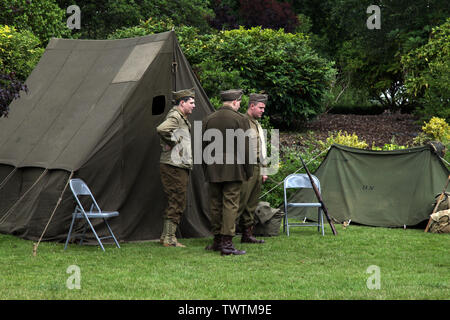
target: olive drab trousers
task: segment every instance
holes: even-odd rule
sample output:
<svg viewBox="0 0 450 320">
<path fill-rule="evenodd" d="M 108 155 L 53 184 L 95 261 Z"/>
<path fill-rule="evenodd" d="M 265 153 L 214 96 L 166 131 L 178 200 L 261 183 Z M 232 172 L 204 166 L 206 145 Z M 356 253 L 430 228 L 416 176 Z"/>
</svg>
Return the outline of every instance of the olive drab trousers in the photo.
<svg viewBox="0 0 450 320">
<path fill-rule="evenodd" d="M 210 206 L 212 229 L 213 235 L 218 235 L 235 236 L 236 220 L 239 208 L 240 194 L 242 183 L 242 181 L 234 181 L 232 182 L 227 182 L 209 183 L 210 202 Z"/>
<path fill-rule="evenodd" d="M 253 176 L 248 179 L 249 180 L 243 182 L 241 189 L 240 196 L 240 203 L 236 222 L 241 230 L 254 226 L 255 222 L 255 212 L 259 202 L 260 192 L 261 192 L 262 178 L 260 174 L 261 170 L 259 165 L 255 165 L 253 169 Z"/>
<path fill-rule="evenodd" d="M 169 219 L 178 225 L 179 224 L 183 213 L 186 207 L 187 193 L 187 187 L 189 180 L 189 170 L 162 163 L 161 162 L 160 167 L 161 180 L 164 192 L 167 196 L 168 204 L 164 214 L 164 219 Z"/>
</svg>

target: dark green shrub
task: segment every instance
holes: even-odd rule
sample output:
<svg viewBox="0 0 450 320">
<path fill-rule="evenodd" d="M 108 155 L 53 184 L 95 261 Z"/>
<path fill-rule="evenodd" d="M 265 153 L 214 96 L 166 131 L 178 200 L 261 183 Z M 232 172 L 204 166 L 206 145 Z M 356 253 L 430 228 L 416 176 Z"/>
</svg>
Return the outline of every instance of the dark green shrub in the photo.
<svg viewBox="0 0 450 320">
<path fill-rule="evenodd" d="M 204 52 L 208 52 L 211 61 L 220 61 L 225 72 L 237 72 L 242 80 L 242 89 L 264 91 L 270 95 L 266 113 L 270 115 L 277 115 L 288 125 L 295 120 L 309 120 L 323 111 L 323 100 L 327 89 L 335 73 L 332 63 L 320 57 L 311 49 L 308 38 L 302 34 L 294 34 L 286 33 L 282 30 L 262 29 L 258 27 L 249 29 L 241 28 L 233 30 L 222 31 L 205 43 Z M 226 89 L 219 81 L 216 88 Z M 199 72 L 200 78 L 204 69 L 200 68 Z"/>
</svg>

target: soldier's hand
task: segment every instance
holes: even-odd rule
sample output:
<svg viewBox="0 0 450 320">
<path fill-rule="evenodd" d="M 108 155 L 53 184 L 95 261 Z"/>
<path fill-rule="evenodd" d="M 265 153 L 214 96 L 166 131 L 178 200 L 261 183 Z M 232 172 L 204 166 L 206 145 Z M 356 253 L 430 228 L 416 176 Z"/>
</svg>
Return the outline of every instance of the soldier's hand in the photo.
<svg viewBox="0 0 450 320">
<path fill-rule="evenodd" d="M 163 151 L 169 151 L 173 148 L 168 145 L 164 145 L 163 149 L 165 150 Z"/>
<path fill-rule="evenodd" d="M 268 178 L 268 176 L 267 175 L 263 175 L 262 178 L 262 183 L 266 183 L 265 182 Z"/>
</svg>

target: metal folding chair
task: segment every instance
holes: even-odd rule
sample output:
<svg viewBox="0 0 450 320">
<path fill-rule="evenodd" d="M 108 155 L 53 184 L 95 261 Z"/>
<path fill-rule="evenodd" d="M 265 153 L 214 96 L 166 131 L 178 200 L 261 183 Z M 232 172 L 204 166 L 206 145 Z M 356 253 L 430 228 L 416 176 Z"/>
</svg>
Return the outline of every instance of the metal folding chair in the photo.
<svg viewBox="0 0 450 320">
<path fill-rule="evenodd" d="M 287 231 L 287 236 L 289 236 L 289 228 L 291 227 L 318 226 L 318 231 L 322 230 L 322 235 L 324 235 L 323 212 L 321 203 L 296 203 L 288 202 L 287 197 L 287 189 L 296 188 L 294 189 L 308 188 L 312 188 L 311 182 L 307 174 L 291 174 L 285 178 L 284 183 L 284 215 L 283 232 Z M 318 223 L 289 223 L 288 216 L 288 209 L 291 207 L 318 207 Z M 320 193 L 320 181 L 316 176 L 312 175 L 312 177 Z"/>
<path fill-rule="evenodd" d="M 107 239 L 112 238 L 118 248 L 121 248 L 111 229 L 107 220 L 109 218 L 118 216 L 120 212 L 114 211 L 102 211 L 96 201 L 90 190 L 84 181 L 78 178 L 70 180 L 70 187 L 77 203 L 75 210 L 72 215 L 72 219 L 64 249 L 65 251 L 70 239 L 74 224 L 76 219 L 85 219 L 86 223 L 81 237 L 80 244 L 81 245 L 84 239 L 87 228 L 89 226 L 103 251 L 105 251 L 104 247 L 101 241 L 103 239 Z M 92 224 L 90 219 L 95 219 L 98 218 L 102 218 L 111 236 L 99 237 Z M 92 203 L 88 212 L 82 204 L 79 196 L 89 196 Z"/>
</svg>

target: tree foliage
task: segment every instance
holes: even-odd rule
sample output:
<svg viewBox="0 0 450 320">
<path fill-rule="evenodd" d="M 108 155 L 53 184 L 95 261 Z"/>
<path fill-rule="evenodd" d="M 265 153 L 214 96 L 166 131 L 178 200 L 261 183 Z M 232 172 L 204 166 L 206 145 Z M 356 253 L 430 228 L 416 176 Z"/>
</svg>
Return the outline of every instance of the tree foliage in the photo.
<svg viewBox="0 0 450 320">
<path fill-rule="evenodd" d="M 223 90 L 238 87 L 244 89 L 246 93 L 264 91 L 270 96 L 266 113 L 289 124 L 294 120 L 304 121 L 312 118 L 323 111 L 323 103 L 324 96 L 335 74 L 333 63 L 320 57 L 311 47 L 309 38 L 303 34 L 297 34 L 287 33 L 282 30 L 263 29 L 259 27 L 228 30 L 201 35 L 196 28 L 184 26 L 174 28 L 183 51 L 213 104 L 217 107 L 220 103 L 219 92 Z M 119 30 L 110 36 L 110 38 L 120 38 L 166 31 L 172 29 L 171 21 L 163 23 L 148 21 L 136 27 Z"/>
<path fill-rule="evenodd" d="M 289 2 L 282 2 L 275 0 L 213 0 L 212 8 L 214 8 L 215 16 L 210 22 L 211 26 L 217 29 L 227 29 L 227 30 L 239 28 L 240 25 L 248 28 L 258 26 L 265 28 L 277 29 L 282 28 L 287 32 L 293 32 L 299 24 L 298 18 Z"/>
<path fill-rule="evenodd" d="M 42 46 L 46 45 L 51 37 L 61 37 L 69 35 L 69 30 L 66 25 L 65 11 L 58 6 L 55 0 L 41 0 L 37 1 L 27 0 L 2 0 L 0 3 L 0 25 L 6 25 L 13 26 L 20 31 L 29 30 L 40 39 Z"/>
<path fill-rule="evenodd" d="M 75 3 L 80 7 L 81 13 L 81 29 L 76 32 L 80 38 L 97 39 L 104 39 L 117 30 L 131 27 L 139 25 L 141 21 L 145 21 L 151 18 L 154 20 L 165 20 L 170 19 L 177 25 L 189 25 L 197 27 L 201 30 L 206 30 L 209 28 L 208 21 L 214 14 L 213 10 L 209 8 L 209 1 L 201 0 L 179 0 L 175 1 L 169 0 L 79 0 Z M 62 9 L 74 4 L 72 0 L 56 0 Z"/>
<path fill-rule="evenodd" d="M 295 10 L 299 10 L 312 20 L 313 44 L 324 56 L 336 61 L 340 79 L 350 79 L 350 86 L 364 91 L 368 91 L 370 99 L 377 100 L 387 108 L 397 110 L 402 107 L 408 102 L 404 95 L 404 77 L 401 62 L 401 56 L 407 52 L 426 43 L 427 39 L 432 27 L 443 22 L 449 15 L 448 0 L 393 0 L 373 1 L 347 0 L 327 0 L 321 1 L 306 0 L 302 1 L 292 1 Z M 366 23 L 369 16 L 366 12 L 368 5 L 379 5 L 381 12 L 381 29 L 368 29 Z"/>
<path fill-rule="evenodd" d="M 298 24 L 297 17 L 292 9 L 290 4 L 286 2 L 279 2 L 275 0 L 240 0 L 240 15 L 242 19 L 243 26 L 250 27 L 260 26 L 264 28 L 278 29 L 282 28 L 287 32 L 293 32 Z"/>
<path fill-rule="evenodd" d="M 422 106 L 417 110 L 424 120 L 430 119 L 434 115 L 450 120 L 450 17 L 446 22 L 439 26 L 434 28 L 428 41 L 425 45 L 411 51 L 402 57 L 402 61 L 406 77 L 405 86 L 410 99 L 418 101 Z"/>
</svg>

